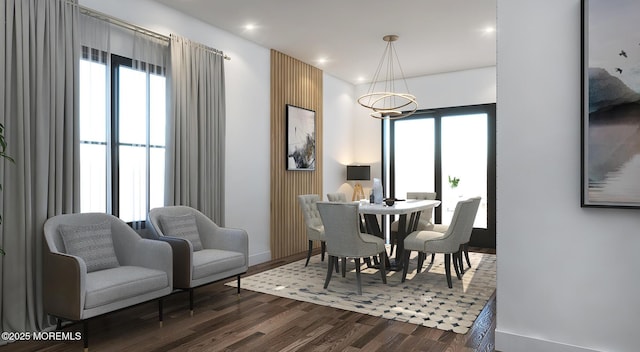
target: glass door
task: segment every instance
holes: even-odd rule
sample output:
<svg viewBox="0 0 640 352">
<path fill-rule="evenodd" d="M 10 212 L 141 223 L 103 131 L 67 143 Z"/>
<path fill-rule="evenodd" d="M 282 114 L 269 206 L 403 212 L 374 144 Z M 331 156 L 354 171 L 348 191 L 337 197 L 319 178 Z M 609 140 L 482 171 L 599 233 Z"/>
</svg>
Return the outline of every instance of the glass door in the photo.
<svg viewBox="0 0 640 352">
<path fill-rule="evenodd" d="M 442 223 L 450 223 L 458 201 L 478 196 L 483 197 L 474 224 L 475 228 L 487 228 L 487 159 L 488 133 L 487 114 L 469 114 L 467 115 L 453 115 L 443 116 L 441 120 L 441 180 L 442 198 L 441 196 Z"/>
<path fill-rule="evenodd" d="M 405 199 L 407 192 L 435 192 L 437 199 L 441 200 L 441 205 L 435 209 L 435 223 L 449 224 L 458 201 L 478 196 L 482 198 L 474 225 L 471 245 L 491 248 L 495 246 L 495 104 L 482 105 L 432 110 L 417 113 L 411 117 L 392 121 L 388 124 L 383 124 L 383 146 L 383 161 L 385 184 L 390 188 L 389 196 Z"/>
</svg>

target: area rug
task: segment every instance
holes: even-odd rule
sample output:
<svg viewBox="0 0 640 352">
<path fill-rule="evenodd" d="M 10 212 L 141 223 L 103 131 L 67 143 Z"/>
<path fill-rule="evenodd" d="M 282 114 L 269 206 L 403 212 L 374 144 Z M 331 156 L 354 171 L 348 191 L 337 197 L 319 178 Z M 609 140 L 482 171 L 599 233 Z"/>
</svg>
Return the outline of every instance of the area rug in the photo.
<svg viewBox="0 0 640 352">
<path fill-rule="evenodd" d="M 357 294 L 355 267 L 353 260 L 348 262 L 346 277 L 334 272 L 327 289 L 323 288 L 328 262 L 320 260 L 320 255 L 313 256 L 306 268 L 305 259 L 243 278 L 241 282 L 241 288 L 258 292 L 375 316 L 406 322 L 461 334 L 465 334 L 470 328 L 496 288 L 496 255 L 485 254 L 469 252 L 472 267 L 465 272 L 461 280 L 457 279 L 452 265 L 452 273 L 453 289 L 448 289 L 444 268 L 444 255 L 438 254 L 433 264 L 429 264 L 430 260 L 429 255 L 421 272 L 416 274 L 417 262 L 415 252 L 412 256 L 410 269 L 405 282 L 401 282 L 402 272 L 387 272 L 387 285 L 383 284 L 378 269 L 362 266 L 362 296 Z M 226 284 L 234 287 L 237 283 L 233 281 Z"/>
</svg>

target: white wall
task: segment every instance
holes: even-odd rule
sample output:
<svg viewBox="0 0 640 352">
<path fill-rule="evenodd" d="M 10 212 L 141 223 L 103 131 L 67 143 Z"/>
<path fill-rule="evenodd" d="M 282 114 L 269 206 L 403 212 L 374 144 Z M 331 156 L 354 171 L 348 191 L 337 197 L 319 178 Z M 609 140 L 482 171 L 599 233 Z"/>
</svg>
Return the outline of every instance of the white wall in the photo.
<svg viewBox="0 0 640 352">
<path fill-rule="evenodd" d="M 638 351 L 637 329 L 640 324 L 640 289 L 638 251 L 640 247 L 640 214 L 638 210 L 582 209 L 580 205 L 580 0 L 498 0 L 498 52 L 497 60 L 498 94 L 497 117 L 497 233 L 498 271 L 496 348 L 502 351 Z"/>
<path fill-rule="evenodd" d="M 323 79 L 323 192 L 322 198 L 326 200 L 326 193 L 341 192 L 347 194 L 347 198 L 351 199 L 353 191 L 350 185 L 346 183 L 346 165 L 358 162 L 353 159 L 352 137 L 351 132 L 354 128 L 353 124 L 354 118 L 354 107 L 353 102 L 354 86 L 325 73 Z"/>
<path fill-rule="evenodd" d="M 232 58 L 225 62 L 226 103 L 227 120 L 226 163 L 226 210 L 225 226 L 244 228 L 250 236 L 249 244 L 250 265 L 266 261 L 271 258 L 269 233 L 270 181 L 269 174 L 270 158 L 270 50 L 264 48 L 150 0 L 79 0 L 82 5 L 165 35 L 174 33 L 223 51 Z"/>
</svg>

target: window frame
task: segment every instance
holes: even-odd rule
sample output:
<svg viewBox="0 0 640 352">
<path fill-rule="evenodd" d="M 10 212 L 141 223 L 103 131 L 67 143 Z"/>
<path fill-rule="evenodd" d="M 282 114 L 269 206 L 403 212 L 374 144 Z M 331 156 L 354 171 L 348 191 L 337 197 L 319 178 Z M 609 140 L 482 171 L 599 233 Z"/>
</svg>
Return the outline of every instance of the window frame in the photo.
<svg viewBox="0 0 640 352">
<path fill-rule="evenodd" d="M 488 248 L 495 248 L 496 244 L 496 103 L 484 104 L 423 110 L 418 111 L 412 115 L 403 119 L 382 121 L 382 133 L 381 137 L 382 149 L 382 181 L 384 185 L 388 185 L 388 197 L 395 197 L 395 123 L 410 119 L 434 118 L 434 140 L 435 157 L 434 173 L 434 189 L 439 198 L 443 193 L 442 166 L 441 132 L 442 128 L 441 122 L 443 117 L 457 115 L 486 114 L 488 139 L 487 154 L 487 229 L 474 228 L 470 245 Z M 434 217 L 435 223 L 441 223 L 442 217 L 442 207 L 436 207 Z M 384 151 L 388 150 L 388 157 Z"/>
</svg>

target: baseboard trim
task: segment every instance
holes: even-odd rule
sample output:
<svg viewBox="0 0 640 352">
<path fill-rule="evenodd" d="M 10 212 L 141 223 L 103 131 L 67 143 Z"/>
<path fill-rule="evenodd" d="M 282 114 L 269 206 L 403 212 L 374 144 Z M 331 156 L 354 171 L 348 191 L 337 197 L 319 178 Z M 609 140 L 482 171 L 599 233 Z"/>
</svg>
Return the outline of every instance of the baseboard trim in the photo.
<svg viewBox="0 0 640 352">
<path fill-rule="evenodd" d="M 546 340 L 500 331 L 496 328 L 495 335 L 495 345 L 496 351 L 503 352 L 529 352 L 534 351 L 557 352 L 598 352 L 598 350 Z"/>
<path fill-rule="evenodd" d="M 267 262 L 271 260 L 271 251 L 265 251 L 260 253 L 249 255 L 249 266 L 251 266 Z"/>
</svg>

